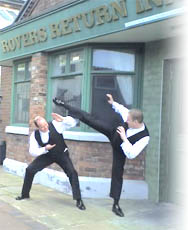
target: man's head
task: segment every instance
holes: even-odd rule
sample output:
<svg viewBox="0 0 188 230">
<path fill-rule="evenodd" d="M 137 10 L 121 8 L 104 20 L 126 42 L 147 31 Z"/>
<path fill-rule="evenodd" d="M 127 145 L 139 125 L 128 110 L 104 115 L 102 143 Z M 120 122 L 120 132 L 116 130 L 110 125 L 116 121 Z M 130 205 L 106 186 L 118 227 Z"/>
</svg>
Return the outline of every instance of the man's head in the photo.
<svg viewBox="0 0 188 230">
<path fill-rule="evenodd" d="M 37 116 L 36 118 L 35 116 L 34 122 L 35 126 L 42 132 L 46 132 L 50 129 L 49 128 L 47 121 L 42 117 L 40 116 Z"/>
<path fill-rule="evenodd" d="M 131 109 L 129 112 L 127 120 L 128 126 L 130 128 L 140 128 L 143 124 L 143 114 L 141 110 L 137 109 Z"/>
</svg>

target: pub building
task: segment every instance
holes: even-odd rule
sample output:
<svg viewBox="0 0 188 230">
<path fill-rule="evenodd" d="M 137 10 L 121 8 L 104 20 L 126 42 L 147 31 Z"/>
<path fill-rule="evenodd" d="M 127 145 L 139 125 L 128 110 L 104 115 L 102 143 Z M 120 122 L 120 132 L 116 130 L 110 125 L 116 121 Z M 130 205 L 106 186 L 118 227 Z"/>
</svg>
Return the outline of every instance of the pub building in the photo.
<svg viewBox="0 0 188 230">
<path fill-rule="evenodd" d="M 180 172 L 181 161 L 185 153 L 178 141 L 183 142 L 187 134 L 179 115 L 184 107 L 183 80 L 183 65 L 185 57 L 183 45 L 185 35 L 186 11 L 185 1 L 173 0 L 58 0 L 48 1 L 48 5 L 45 0 L 27 0 L 23 6 L 13 24 L 0 30 L 1 99 L 0 126 L 0 140 L 6 142 L 6 157 L 3 163 L 4 170 L 23 177 L 26 167 L 33 159 L 28 150 L 29 142 L 29 136 L 35 128 L 33 122 L 34 116 L 41 115 L 50 121 L 52 112 L 62 113 L 62 109 L 53 104 L 52 99 L 57 96 L 70 104 L 93 114 L 103 120 L 110 122 L 114 117 L 118 121 L 119 117 L 107 102 L 106 93 L 113 94 L 114 100 L 129 108 L 140 108 L 144 114 L 144 120 L 150 132 L 150 143 L 144 151 L 134 159 L 127 159 L 124 172 L 124 183 L 122 191 L 122 198 L 129 199 L 147 199 L 157 202 L 179 202 L 184 192 L 182 184 L 175 179 Z M 64 137 L 69 148 L 70 156 L 79 175 L 81 188 L 83 197 L 108 197 L 110 184 L 112 161 L 112 151 L 110 143 L 106 137 L 80 122 L 76 127 L 64 132 Z M 37 174 L 35 182 L 54 188 L 63 192 L 70 193 L 69 183 L 64 183 L 68 180 L 60 168 L 55 164 Z M 63 110 L 63 115 L 67 116 L 67 111 Z"/>
</svg>

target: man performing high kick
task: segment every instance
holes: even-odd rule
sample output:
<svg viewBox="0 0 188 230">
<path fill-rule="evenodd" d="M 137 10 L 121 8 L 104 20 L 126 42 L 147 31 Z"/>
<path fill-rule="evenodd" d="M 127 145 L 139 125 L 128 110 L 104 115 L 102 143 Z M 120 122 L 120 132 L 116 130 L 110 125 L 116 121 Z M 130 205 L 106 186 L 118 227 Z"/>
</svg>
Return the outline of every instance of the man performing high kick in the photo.
<svg viewBox="0 0 188 230">
<path fill-rule="evenodd" d="M 123 177 L 124 165 L 127 158 L 132 159 L 138 156 L 147 145 L 149 142 L 149 133 L 147 128 L 143 121 L 143 114 L 141 110 L 135 109 L 129 110 L 125 107 L 114 101 L 111 94 L 107 94 L 108 102 L 116 112 L 120 114 L 123 120 L 122 125 L 117 127 L 111 123 L 110 124 L 103 122 L 105 121 L 100 120 L 88 113 L 79 109 L 66 104 L 65 102 L 60 99 L 56 98 L 53 101 L 56 105 L 61 106 L 68 110 L 72 114 L 70 115 L 74 117 L 101 133 L 108 137 L 110 141 L 113 151 L 112 175 L 111 184 L 110 195 L 114 200 L 112 211 L 118 216 L 122 217 L 125 215 L 119 205 L 119 203 L 123 181 Z"/>
</svg>

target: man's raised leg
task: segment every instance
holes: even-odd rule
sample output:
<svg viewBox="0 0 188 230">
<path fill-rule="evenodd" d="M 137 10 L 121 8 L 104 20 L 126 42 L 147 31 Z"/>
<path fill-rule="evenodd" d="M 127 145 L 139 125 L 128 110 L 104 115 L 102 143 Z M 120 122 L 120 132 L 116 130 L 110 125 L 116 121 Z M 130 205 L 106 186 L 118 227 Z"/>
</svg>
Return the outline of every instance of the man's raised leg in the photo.
<svg viewBox="0 0 188 230">
<path fill-rule="evenodd" d="M 112 128 L 110 124 L 109 125 L 103 121 L 84 111 L 80 109 L 69 105 L 65 103 L 59 99 L 56 98 L 52 100 L 57 106 L 61 106 L 68 110 L 70 113 L 74 118 L 78 119 L 92 128 L 105 135 L 110 139 L 111 138 L 111 134 Z"/>
</svg>

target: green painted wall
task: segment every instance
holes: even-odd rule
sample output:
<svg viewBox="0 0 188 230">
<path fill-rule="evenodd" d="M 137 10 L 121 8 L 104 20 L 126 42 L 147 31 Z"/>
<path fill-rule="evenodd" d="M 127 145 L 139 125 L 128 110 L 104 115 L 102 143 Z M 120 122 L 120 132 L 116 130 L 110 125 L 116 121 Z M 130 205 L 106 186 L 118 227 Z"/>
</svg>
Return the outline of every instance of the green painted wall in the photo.
<svg viewBox="0 0 188 230">
<path fill-rule="evenodd" d="M 170 39 L 153 42 L 147 43 L 145 47 L 145 62 L 144 71 L 143 94 L 143 109 L 145 117 L 145 121 L 149 129 L 151 138 L 150 142 L 147 149 L 146 160 L 146 180 L 149 186 L 149 199 L 158 202 L 159 200 L 159 182 L 163 183 L 163 167 L 165 167 L 162 161 L 160 166 L 160 161 L 163 157 L 160 152 L 161 138 L 161 131 L 162 101 L 162 97 L 164 92 L 162 92 L 163 80 L 163 63 L 164 59 L 175 58 L 182 55 L 182 50 L 181 43 L 178 38 L 174 39 Z"/>
</svg>

